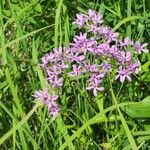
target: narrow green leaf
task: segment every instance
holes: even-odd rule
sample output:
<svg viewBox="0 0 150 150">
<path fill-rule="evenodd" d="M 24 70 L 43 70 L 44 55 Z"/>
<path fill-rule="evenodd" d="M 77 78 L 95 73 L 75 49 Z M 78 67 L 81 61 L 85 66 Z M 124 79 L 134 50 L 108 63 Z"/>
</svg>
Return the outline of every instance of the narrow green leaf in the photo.
<svg viewBox="0 0 150 150">
<path fill-rule="evenodd" d="M 115 26 L 113 30 L 115 31 L 122 25 L 130 21 L 136 20 L 139 19 L 147 19 L 147 18 L 140 16 L 130 16 L 132 17 L 128 17 L 122 20 Z"/>
<path fill-rule="evenodd" d="M 5 139 L 6 141 L 13 133 L 14 132 L 20 128 L 33 114 L 36 110 L 41 104 L 39 101 L 37 104 L 36 102 L 36 104 L 28 114 L 18 123 L 16 123 L 18 124 L 14 127 L 4 135 L 0 138 L 0 146 L 4 141 L 5 143 Z"/>
</svg>

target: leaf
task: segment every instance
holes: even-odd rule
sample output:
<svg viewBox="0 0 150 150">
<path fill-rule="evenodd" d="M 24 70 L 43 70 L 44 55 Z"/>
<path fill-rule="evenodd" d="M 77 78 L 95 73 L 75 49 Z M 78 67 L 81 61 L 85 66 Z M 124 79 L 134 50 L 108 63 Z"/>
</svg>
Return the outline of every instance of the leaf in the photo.
<svg viewBox="0 0 150 150">
<path fill-rule="evenodd" d="M 21 7 L 20 7 L 15 4 L 12 4 L 11 2 L 11 8 L 12 6 L 13 10 L 17 11 L 16 12 L 21 10 Z"/>
<path fill-rule="evenodd" d="M 126 105 L 124 109 L 125 113 L 127 113 L 130 117 L 135 118 L 142 118 L 140 119 L 145 118 L 150 118 L 150 96 L 149 96 L 142 101 L 143 102 L 139 102 L 132 104 L 131 104 L 127 106 Z"/>
<path fill-rule="evenodd" d="M 150 61 L 146 62 L 146 63 L 142 65 L 142 69 L 144 72 L 148 72 L 149 70 L 150 65 Z"/>
<path fill-rule="evenodd" d="M 147 19 L 141 16 L 131 16 L 129 17 L 128 17 L 122 20 L 114 27 L 114 31 L 115 31 L 122 25 L 130 21 L 131 21 L 139 19 Z"/>
<path fill-rule="evenodd" d="M 148 96 L 142 100 L 142 102 L 147 103 L 149 103 L 150 105 L 150 96 Z"/>
<path fill-rule="evenodd" d="M 36 8 L 34 8 L 37 12 L 42 13 L 42 8 L 40 4 L 39 3 L 34 7 Z"/>
</svg>

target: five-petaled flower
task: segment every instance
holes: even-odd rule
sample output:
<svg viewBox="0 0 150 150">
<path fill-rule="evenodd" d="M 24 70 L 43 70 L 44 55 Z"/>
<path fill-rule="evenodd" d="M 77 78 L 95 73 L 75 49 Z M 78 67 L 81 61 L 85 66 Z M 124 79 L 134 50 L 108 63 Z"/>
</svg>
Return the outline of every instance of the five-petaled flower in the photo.
<svg viewBox="0 0 150 150">
<path fill-rule="evenodd" d="M 141 52 L 148 53 L 148 49 L 146 47 L 149 45 L 146 43 L 145 42 L 142 46 L 141 44 L 138 40 L 136 43 L 135 41 L 134 47 L 139 55 L 140 54 L 143 53 Z"/>
</svg>

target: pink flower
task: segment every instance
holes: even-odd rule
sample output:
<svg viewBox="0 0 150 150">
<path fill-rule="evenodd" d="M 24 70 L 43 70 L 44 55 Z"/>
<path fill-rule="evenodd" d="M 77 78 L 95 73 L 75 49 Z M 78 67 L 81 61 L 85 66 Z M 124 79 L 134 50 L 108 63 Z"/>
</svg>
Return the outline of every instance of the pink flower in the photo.
<svg viewBox="0 0 150 150">
<path fill-rule="evenodd" d="M 61 87 L 63 84 L 63 78 L 59 78 L 55 77 L 53 82 L 53 86 L 56 87 Z"/>
<path fill-rule="evenodd" d="M 92 73 L 93 72 L 98 72 L 98 65 L 94 64 L 90 65 L 91 64 L 87 65 L 85 64 L 87 70 Z"/>
<path fill-rule="evenodd" d="M 87 20 L 87 16 L 83 14 L 77 14 L 76 17 L 75 21 L 72 23 L 76 25 L 80 28 L 82 28 Z"/>
<path fill-rule="evenodd" d="M 69 73 L 70 76 L 74 76 L 81 75 L 83 72 L 82 68 L 79 64 L 79 66 L 75 65 L 73 65 L 73 71 Z"/>
<path fill-rule="evenodd" d="M 127 51 L 127 52 L 122 51 L 121 51 L 119 56 L 118 54 L 118 61 L 123 64 L 127 62 L 130 62 L 131 60 L 131 52 Z"/>
<path fill-rule="evenodd" d="M 89 9 L 88 14 L 88 21 L 91 22 L 92 20 L 93 24 L 99 24 L 103 23 L 103 16 L 99 13 L 98 13 L 94 10 Z"/>
<path fill-rule="evenodd" d="M 101 80 L 104 76 L 104 74 L 98 73 L 93 73 L 90 78 L 89 81 L 89 86 L 85 89 L 90 90 L 92 90 L 95 97 L 96 95 L 97 97 L 97 91 L 102 91 L 105 89 L 102 87 L 100 87 L 100 83 L 103 81 Z"/>
<path fill-rule="evenodd" d="M 53 50 L 55 58 L 57 61 L 61 61 L 63 58 L 63 50 L 61 46 L 58 48 L 54 48 Z"/>
<path fill-rule="evenodd" d="M 38 90 L 40 91 L 35 91 L 34 95 L 33 96 L 35 99 L 36 100 L 40 101 L 45 104 L 48 102 L 49 102 L 50 98 L 50 96 L 47 90 L 42 90 L 44 91 Z"/>
<path fill-rule="evenodd" d="M 140 54 L 143 53 L 141 52 L 148 53 L 148 49 L 145 47 L 149 44 L 145 43 L 142 45 L 141 44 L 138 40 L 136 43 L 135 41 L 134 47 L 139 55 Z"/>
<path fill-rule="evenodd" d="M 130 40 L 129 37 L 127 37 L 122 41 L 120 41 L 120 46 L 123 47 L 130 45 L 133 45 L 133 41 Z"/>
<path fill-rule="evenodd" d="M 80 54 L 76 52 L 76 53 L 71 52 L 68 57 L 69 59 L 70 57 L 71 62 L 75 62 L 74 61 L 78 62 L 82 62 L 85 58 L 85 56 L 83 55 L 78 55 Z"/>
<path fill-rule="evenodd" d="M 105 89 L 103 87 L 99 87 L 93 84 L 93 85 L 86 88 L 88 90 L 93 90 L 93 94 L 96 98 L 97 94 L 97 91 L 103 91 Z"/>
<path fill-rule="evenodd" d="M 53 119 L 55 119 L 60 110 L 60 109 L 57 103 L 56 104 L 56 100 L 60 97 L 57 95 L 52 95 L 54 96 L 49 95 L 48 91 L 46 90 L 42 90 L 44 91 L 35 91 L 34 95 L 33 95 L 35 98 L 35 100 L 38 100 L 43 102 L 43 104 L 47 105 L 49 112 Z"/>
<path fill-rule="evenodd" d="M 117 74 L 116 79 L 119 78 L 120 78 L 120 82 L 124 82 L 126 78 L 130 81 L 132 80 L 130 76 L 131 72 L 132 71 L 127 70 L 129 69 L 124 68 L 121 66 L 120 65 L 118 72 L 118 76 Z"/>
<path fill-rule="evenodd" d="M 43 62 L 40 64 L 41 67 L 46 69 L 47 67 L 48 69 L 48 64 L 54 62 L 54 57 L 55 57 L 53 53 L 49 53 L 51 54 L 46 54 L 42 57 L 41 61 Z"/>
</svg>

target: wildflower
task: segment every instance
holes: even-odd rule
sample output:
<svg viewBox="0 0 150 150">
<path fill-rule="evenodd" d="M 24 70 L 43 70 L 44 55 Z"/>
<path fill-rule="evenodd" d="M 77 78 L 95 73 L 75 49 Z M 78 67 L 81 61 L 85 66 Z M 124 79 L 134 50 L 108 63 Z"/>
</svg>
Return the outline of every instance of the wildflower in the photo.
<svg viewBox="0 0 150 150">
<path fill-rule="evenodd" d="M 61 61 L 63 58 L 63 50 L 61 46 L 58 48 L 54 48 L 53 50 L 55 58 L 57 61 Z"/>
<path fill-rule="evenodd" d="M 75 21 L 72 23 L 78 26 L 80 28 L 82 28 L 87 20 L 87 19 L 86 15 L 81 14 L 77 14 L 76 17 Z"/>
<path fill-rule="evenodd" d="M 100 72 L 96 73 L 92 73 L 90 79 L 88 80 L 90 84 L 91 83 L 97 85 L 101 83 L 102 79 L 105 75 L 105 73 L 103 72 Z"/>
<path fill-rule="evenodd" d="M 73 39 L 75 43 L 70 44 L 74 47 L 73 48 L 74 52 L 83 52 L 83 50 L 85 54 L 87 50 L 86 49 L 88 45 L 87 44 L 88 40 L 87 37 L 87 33 L 82 34 L 81 32 L 79 36 L 75 36 L 75 38 Z"/>
<path fill-rule="evenodd" d="M 87 33 L 82 34 L 81 32 L 79 36 L 75 36 L 74 41 L 75 42 L 70 45 L 74 46 L 70 49 L 74 51 L 73 52 L 83 53 L 84 55 L 88 52 L 86 51 L 90 51 L 91 48 L 92 50 L 93 45 L 96 44 L 96 40 L 95 42 L 94 38 L 91 37 L 89 40 L 87 37 Z"/>
<path fill-rule="evenodd" d="M 112 45 L 109 50 L 110 53 L 113 58 L 118 59 L 119 55 L 120 57 L 120 52 L 121 52 L 116 45 Z"/>
<path fill-rule="evenodd" d="M 112 69 L 111 65 L 105 62 L 101 64 L 102 70 L 104 73 L 102 74 L 106 75 L 104 74 L 112 71 Z"/>
<path fill-rule="evenodd" d="M 97 91 L 103 91 L 105 89 L 102 87 L 98 87 L 98 86 L 94 84 L 86 88 L 88 90 L 93 90 L 93 94 L 96 98 L 97 95 Z"/>
<path fill-rule="evenodd" d="M 96 95 L 97 97 L 97 91 L 102 91 L 105 89 L 102 87 L 100 87 L 100 83 L 103 81 L 101 79 L 106 75 L 103 73 L 92 73 L 90 79 L 88 80 L 89 84 L 89 86 L 85 89 L 90 90 L 92 90 L 95 97 Z"/>
<path fill-rule="evenodd" d="M 119 58 L 118 56 L 118 61 L 123 64 L 127 62 L 130 62 L 131 60 L 131 52 L 127 51 L 128 52 L 121 51 L 120 54 Z"/>
<path fill-rule="evenodd" d="M 119 78 L 120 78 L 120 82 L 124 82 L 126 78 L 130 81 L 132 80 L 130 76 L 132 72 L 128 69 L 126 68 L 122 68 L 124 67 L 120 66 L 118 72 L 118 76 L 117 74 L 116 79 Z"/>
<path fill-rule="evenodd" d="M 84 28 L 86 32 L 81 32 L 73 38 L 73 42 L 67 48 L 57 47 L 59 48 L 54 48 L 52 52 L 43 56 L 41 60 L 41 64 L 40 65 L 46 74 L 47 81 L 48 84 L 51 83 L 53 89 L 60 92 L 62 91 L 64 70 L 68 71 L 71 67 L 73 69 L 68 74 L 70 77 L 75 76 L 79 76 L 84 73 L 88 73 L 88 85 L 85 89 L 92 91 L 94 96 L 97 96 L 98 92 L 105 90 L 102 86 L 103 79 L 111 72 L 114 72 L 112 68 L 118 69 L 117 72 L 116 79 L 120 78 L 119 79 L 122 83 L 126 80 L 131 81 L 132 74 L 137 74 L 140 68 L 140 63 L 133 58 L 132 59 L 132 54 L 129 50 L 129 47 L 132 51 L 133 47 L 139 55 L 143 52 L 147 53 L 148 51 L 146 47 L 149 44 L 145 43 L 143 45 L 137 40 L 134 44 L 127 36 L 123 39 L 119 39 L 119 33 L 113 31 L 113 29 L 107 26 L 103 25 L 103 16 L 95 11 L 90 9 L 87 14 L 77 14 L 75 20 L 73 24 L 80 28 Z M 50 113 L 54 120 L 60 110 L 59 104 L 58 106 L 57 101 L 60 96 L 54 95 L 56 94 L 50 95 L 47 89 L 42 91 L 35 91 L 34 98 L 35 96 L 35 100 L 39 100 L 43 102 L 43 104 L 48 106 L 49 113 Z M 117 68 L 116 68 L 118 64 L 120 66 Z"/>
<path fill-rule="evenodd" d="M 108 41 L 106 42 L 109 43 L 113 41 L 116 41 L 119 35 L 119 33 L 115 32 L 113 32 L 113 31 L 110 27 L 106 26 L 102 26 L 101 28 L 100 26 L 98 33 L 104 37 L 106 37 L 104 38 Z"/>
<path fill-rule="evenodd" d="M 66 63 L 62 60 L 59 64 L 59 61 L 56 65 L 59 69 L 60 67 L 60 72 L 61 74 L 62 70 L 68 68 L 70 66 L 68 64 L 64 64 Z"/>
<path fill-rule="evenodd" d="M 54 65 L 51 67 L 51 71 L 50 69 L 48 70 L 47 71 L 48 74 L 52 74 L 53 76 L 57 76 L 62 73 L 62 68 L 58 65 Z"/>
<path fill-rule="evenodd" d="M 149 44 L 145 43 L 142 45 L 141 44 L 138 40 L 136 43 L 135 41 L 134 47 L 139 55 L 140 54 L 143 53 L 141 52 L 148 53 L 148 49 L 146 49 L 146 46 Z"/>
<path fill-rule="evenodd" d="M 60 110 L 61 110 L 60 107 L 57 106 L 53 107 L 55 106 L 47 108 L 49 109 L 50 115 L 51 115 L 53 120 L 56 118 Z"/>
<path fill-rule="evenodd" d="M 91 24 L 88 30 L 88 32 L 93 32 L 95 36 L 96 35 L 98 34 L 100 29 L 99 28 L 97 25 L 98 24 Z"/>
<path fill-rule="evenodd" d="M 32 96 L 36 99 L 34 100 L 40 101 L 45 104 L 50 100 L 50 96 L 47 90 L 42 90 L 44 91 L 38 90 L 40 91 L 35 91 L 34 95 Z"/>
<path fill-rule="evenodd" d="M 113 41 L 117 41 L 117 39 L 119 35 L 119 33 L 115 32 L 113 32 L 112 30 L 110 31 L 108 36 L 106 36 L 108 44 L 109 43 L 111 43 Z"/>
<path fill-rule="evenodd" d="M 138 63 L 132 63 L 128 66 L 128 70 L 133 74 L 137 74 L 140 69 L 140 62 L 136 62 Z"/>
<path fill-rule="evenodd" d="M 123 47 L 130 45 L 133 45 L 133 42 L 128 38 L 130 37 L 126 37 L 123 41 L 118 41 L 120 42 L 120 46 Z"/>
<path fill-rule="evenodd" d="M 75 62 L 74 61 L 78 62 L 78 63 L 83 61 L 85 58 L 85 56 L 83 55 L 78 55 L 80 54 L 76 52 L 76 53 L 71 52 L 68 57 L 69 59 L 70 57 L 71 62 Z"/>
<path fill-rule="evenodd" d="M 42 90 L 44 91 L 35 91 L 35 94 L 33 95 L 35 98 L 35 100 L 39 100 L 43 102 L 43 104 L 47 105 L 48 107 L 48 109 L 53 119 L 54 119 L 60 110 L 60 109 L 57 103 L 56 104 L 56 100 L 60 97 L 57 95 L 50 96 L 47 90 Z"/>
<path fill-rule="evenodd" d="M 79 66 L 75 65 L 73 65 L 73 71 L 68 74 L 71 76 L 81 75 L 83 72 L 82 68 L 79 64 Z"/>
<path fill-rule="evenodd" d="M 103 44 L 99 44 L 97 47 L 98 54 L 102 55 L 101 54 L 104 56 L 109 56 L 110 52 L 110 47 L 108 43 L 101 43 Z"/>
<path fill-rule="evenodd" d="M 110 28 L 106 26 L 102 26 L 99 28 L 99 32 L 98 33 L 103 36 L 106 37 L 108 36 L 110 32 Z"/>
<path fill-rule="evenodd" d="M 85 64 L 87 70 L 92 73 L 93 72 L 98 72 L 98 65 L 94 64 L 90 65 L 90 64 L 87 65 Z"/>
<path fill-rule="evenodd" d="M 88 21 L 93 23 L 94 24 L 99 24 L 103 23 L 103 18 L 102 20 L 103 16 L 99 13 L 98 13 L 94 10 L 89 9 L 88 14 Z"/>
<path fill-rule="evenodd" d="M 49 112 L 52 117 L 53 121 L 54 120 L 61 109 L 60 108 L 56 102 L 56 100 L 59 98 L 56 96 L 54 96 L 52 100 L 51 98 L 51 100 L 48 104 L 48 108 Z"/>
<path fill-rule="evenodd" d="M 89 80 L 89 86 L 85 89 L 89 90 L 93 90 L 94 97 L 95 96 L 97 96 L 97 91 L 102 91 L 105 89 L 103 87 L 99 87 L 99 84 L 103 81 L 99 79 L 101 78 L 99 77 L 103 77 L 104 76 L 93 74 L 92 74 L 91 78 Z"/>
<path fill-rule="evenodd" d="M 54 87 L 61 87 L 63 84 L 63 80 L 64 79 L 55 77 L 53 81 L 54 82 L 52 82 Z"/>
<path fill-rule="evenodd" d="M 42 57 L 41 61 L 43 62 L 40 64 L 42 68 L 47 68 L 49 63 L 50 63 L 54 62 L 54 54 L 52 53 L 48 54 L 46 54 Z"/>
<path fill-rule="evenodd" d="M 79 43 L 81 43 L 87 41 L 87 33 L 82 34 L 81 31 L 79 36 L 75 36 L 75 38 L 73 39 L 76 44 Z"/>
</svg>

